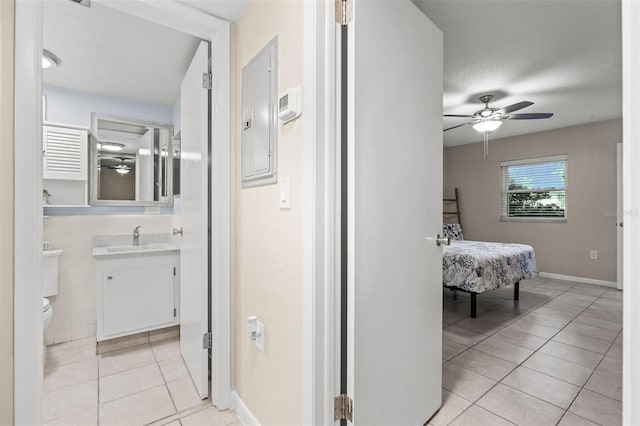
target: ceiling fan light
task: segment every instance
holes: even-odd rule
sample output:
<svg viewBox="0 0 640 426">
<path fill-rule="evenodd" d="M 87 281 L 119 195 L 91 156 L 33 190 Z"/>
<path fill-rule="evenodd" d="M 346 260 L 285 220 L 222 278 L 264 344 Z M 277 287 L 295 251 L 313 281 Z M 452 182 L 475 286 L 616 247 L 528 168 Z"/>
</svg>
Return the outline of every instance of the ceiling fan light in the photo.
<svg viewBox="0 0 640 426">
<path fill-rule="evenodd" d="M 487 133 L 492 132 L 499 128 L 502 124 L 502 120 L 482 120 L 472 125 L 473 129 L 479 132 L 483 133 Z"/>
<path fill-rule="evenodd" d="M 120 165 L 115 167 L 116 172 L 122 175 L 124 175 L 130 172 L 130 168 L 128 166 L 124 165 Z"/>
<path fill-rule="evenodd" d="M 109 142 L 102 142 L 100 145 L 99 149 L 107 151 L 110 151 L 114 152 L 118 151 L 122 151 L 124 147 L 124 144 Z"/>
</svg>

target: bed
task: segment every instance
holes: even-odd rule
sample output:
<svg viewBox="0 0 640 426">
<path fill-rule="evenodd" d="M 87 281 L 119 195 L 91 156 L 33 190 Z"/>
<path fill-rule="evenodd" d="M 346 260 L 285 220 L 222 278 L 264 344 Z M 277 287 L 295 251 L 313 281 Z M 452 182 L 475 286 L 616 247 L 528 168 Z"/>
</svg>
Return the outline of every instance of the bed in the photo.
<svg viewBox="0 0 640 426">
<path fill-rule="evenodd" d="M 497 289 L 504 286 L 514 285 L 514 300 L 519 300 L 519 282 L 523 279 L 531 279 L 537 275 L 535 255 L 533 247 L 521 244 L 469 241 L 464 240 L 460 224 L 448 224 L 443 226 L 444 237 L 451 237 L 451 244 L 443 249 L 443 287 L 470 293 L 471 297 L 471 317 L 476 319 L 476 298 L 478 294 Z"/>
</svg>

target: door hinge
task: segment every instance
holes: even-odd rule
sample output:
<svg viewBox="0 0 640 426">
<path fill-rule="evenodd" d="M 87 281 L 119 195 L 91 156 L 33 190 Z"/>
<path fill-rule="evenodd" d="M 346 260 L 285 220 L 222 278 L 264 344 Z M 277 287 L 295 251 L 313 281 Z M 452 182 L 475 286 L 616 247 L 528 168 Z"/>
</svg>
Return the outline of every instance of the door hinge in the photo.
<svg viewBox="0 0 640 426">
<path fill-rule="evenodd" d="M 212 89 L 212 73 L 208 72 L 203 72 L 202 77 L 202 82 L 203 88 L 210 90 Z"/>
<path fill-rule="evenodd" d="M 334 420 L 347 420 L 351 422 L 353 421 L 353 401 L 347 394 L 342 394 L 334 398 Z"/>
<path fill-rule="evenodd" d="M 173 317 L 175 318 L 177 315 L 177 308 L 174 307 L 173 310 Z"/>
<path fill-rule="evenodd" d="M 210 332 L 203 334 L 203 339 L 202 341 L 203 349 L 212 349 L 212 333 Z"/>
<path fill-rule="evenodd" d="M 173 267 L 173 276 L 176 276 L 176 267 Z"/>
<path fill-rule="evenodd" d="M 336 20 L 339 25 L 344 26 L 348 25 L 352 20 L 353 13 L 353 9 L 352 0 L 335 0 L 335 14 Z"/>
</svg>

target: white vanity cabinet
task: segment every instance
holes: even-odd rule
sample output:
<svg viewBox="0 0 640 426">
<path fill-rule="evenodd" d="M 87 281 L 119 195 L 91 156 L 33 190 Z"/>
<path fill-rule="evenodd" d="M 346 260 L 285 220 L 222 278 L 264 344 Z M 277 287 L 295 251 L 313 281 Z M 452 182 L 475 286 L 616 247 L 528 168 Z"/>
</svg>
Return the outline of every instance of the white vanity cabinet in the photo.
<svg viewBox="0 0 640 426">
<path fill-rule="evenodd" d="M 99 341 L 167 327 L 179 324 L 179 250 L 129 254 L 120 254 L 96 257 L 97 281 L 98 290 L 97 295 L 97 340 Z"/>
</svg>

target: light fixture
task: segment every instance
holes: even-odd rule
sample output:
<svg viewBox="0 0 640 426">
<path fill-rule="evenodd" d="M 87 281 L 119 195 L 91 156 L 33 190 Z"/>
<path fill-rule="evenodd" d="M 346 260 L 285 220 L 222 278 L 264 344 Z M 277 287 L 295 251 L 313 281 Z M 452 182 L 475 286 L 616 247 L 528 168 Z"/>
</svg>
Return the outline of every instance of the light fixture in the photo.
<svg viewBox="0 0 640 426">
<path fill-rule="evenodd" d="M 101 142 L 100 145 L 99 149 L 107 151 L 110 151 L 114 152 L 118 151 L 122 151 L 125 145 L 123 144 L 111 142 Z"/>
<path fill-rule="evenodd" d="M 131 168 L 125 165 L 117 165 L 119 166 L 115 166 L 115 168 L 116 172 L 122 175 L 128 174 L 130 172 Z"/>
<path fill-rule="evenodd" d="M 502 120 L 482 120 L 472 125 L 473 129 L 479 132 L 483 133 L 492 132 L 499 128 L 502 124 Z"/>
<path fill-rule="evenodd" d="M 483 133 L 484 150 L 483 154 L 485 161 L 488 156 L 489 150 L 489 134 L 499 128 L 502 124 L 502 120 L 498 120 L 489 118 L 484 118 L 477 122 L 472 125 L 473 129 L 479 132 Z"/>
<path fill-rule="evenodd" d="M 43 49 L 42 62 L 42 68 L 45 69 L 56 67 L 61 65 L 61 60 L 56 55 L 49 51 L 45 49 Z"/>
</svg>

